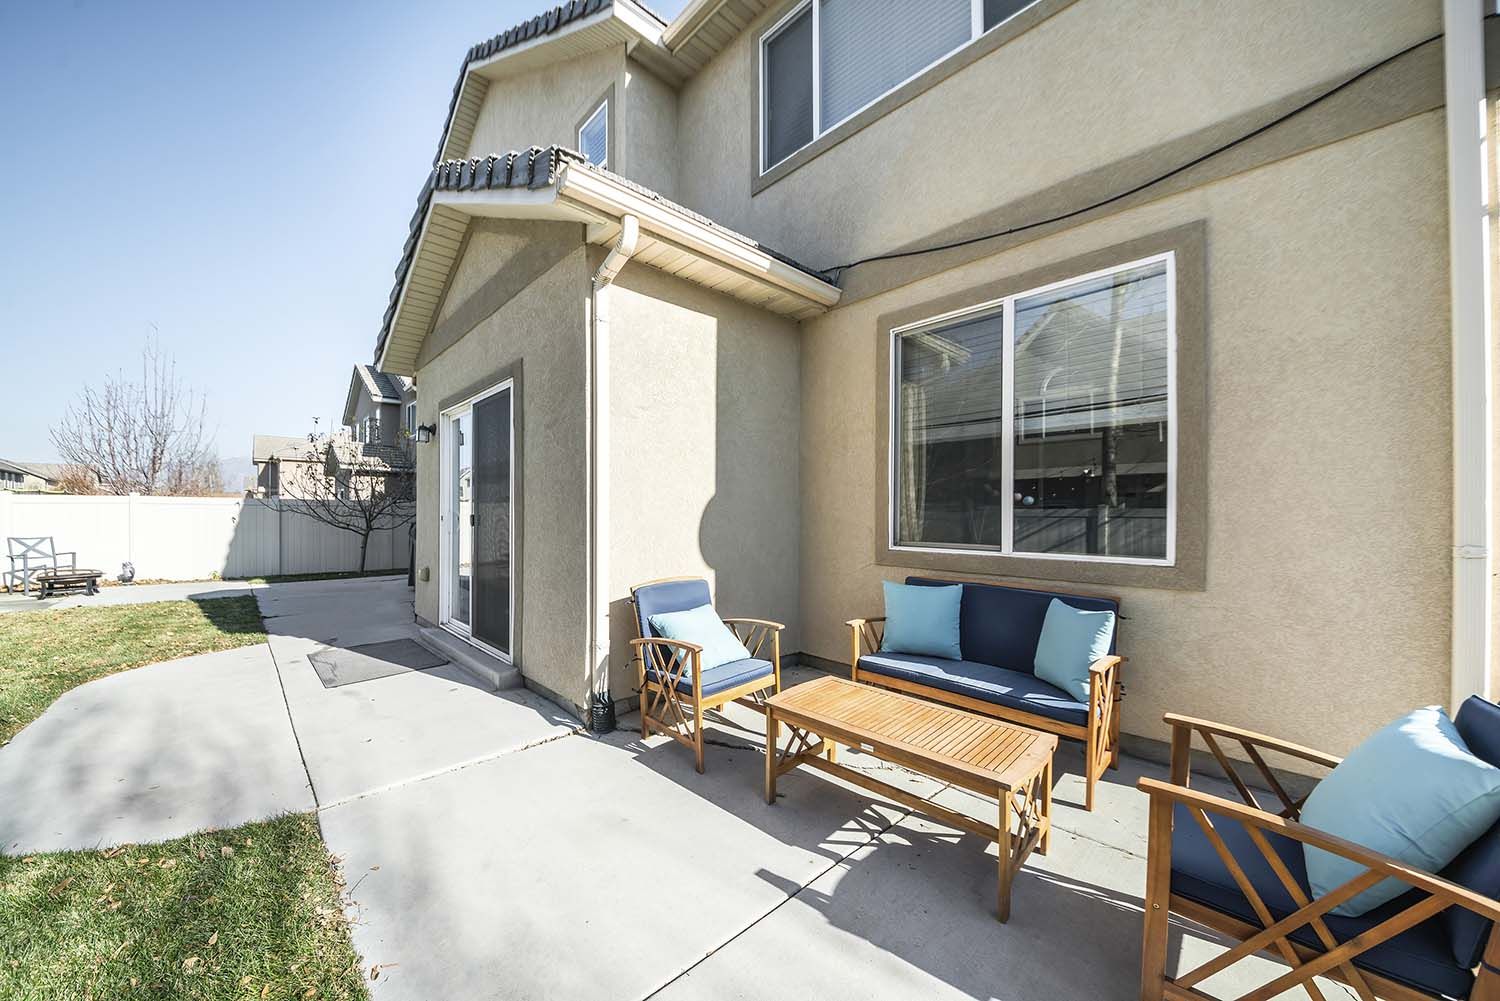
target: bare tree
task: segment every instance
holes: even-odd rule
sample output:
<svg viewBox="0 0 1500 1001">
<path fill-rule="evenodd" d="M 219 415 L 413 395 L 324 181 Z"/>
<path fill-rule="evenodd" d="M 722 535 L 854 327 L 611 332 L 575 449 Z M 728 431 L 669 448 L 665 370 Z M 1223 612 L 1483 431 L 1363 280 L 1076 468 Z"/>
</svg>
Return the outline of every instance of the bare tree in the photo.
<svg viewBox="0 0 1500 1001">
<path fill-rule="evenodd" d="M 77 495 L 91 495 L 100 493 L 99 482 L 93 471 L 83 466 L 73 464 L 69 464 L 62 469 L 57 479 L 57 486 L 60 491 L 66 494 Z"/>
<path fill-rule="evenodd" d="M 90 470 L 97 480 L 99 492 L 114 494 L 201 494 L 221 491 L 222 485 L 211 435 L 206 432 L 206 403 L 195 391 L 185 386 L 176 373 L 174 359 L 151 338 L 142 350 L 140 381 L 129 380 L 122 371 L 105 379 L 101 387 L 85 386 L 51 432 L 52 441 L 64 462 Z"/>
<path fill-rule="evenodd" d="M 366 570 L 369 540 L 374 531 L 399 528 L 413 521 L 415 512 L 414 467 L 409 443 L 360 443 L 343 436 L 322 439 L 312 435 L 303 462 L 294 464 L 301 469 L 294 490 L 295 500 L 283 500 L 286 506 L 324 524 L 355 534 L 360 538 L 360 572 Z"/>
</svg>

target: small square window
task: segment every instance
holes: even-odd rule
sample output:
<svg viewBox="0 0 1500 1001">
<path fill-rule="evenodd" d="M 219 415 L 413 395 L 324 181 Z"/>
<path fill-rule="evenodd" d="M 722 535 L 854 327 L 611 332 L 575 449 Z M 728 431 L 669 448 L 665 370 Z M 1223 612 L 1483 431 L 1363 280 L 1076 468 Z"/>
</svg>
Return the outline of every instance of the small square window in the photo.
<svg viewBox="0 0 1500 1001">
<path fill-rule="evenodd" d="M 606 98 L 585 121 L 578 131 L 578 140 L 579 150 L 590 164 L 601 167 L 608 167 L 608 111 L 609 103 Z"/>
</svg>

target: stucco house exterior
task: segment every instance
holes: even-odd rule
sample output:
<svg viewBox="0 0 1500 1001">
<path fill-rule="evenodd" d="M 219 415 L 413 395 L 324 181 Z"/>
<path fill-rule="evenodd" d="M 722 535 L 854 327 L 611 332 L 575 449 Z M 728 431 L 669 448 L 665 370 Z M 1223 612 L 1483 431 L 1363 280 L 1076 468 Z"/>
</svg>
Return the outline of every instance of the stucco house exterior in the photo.
<svg viewBox="0 0 1500 1001">
<path fill-rule="evenodd" d="M 63 464 L 22 462 L 0 459 L 0 490 L 15 492 L 47 492 L 59 490 L 59 480 L 63 473 Z"/>
<path fill-rule="evenodd" d="M 957 0 L 919 4 L 808 0 L 695 0 L 668 25 L 629 0 L 575 0 L 473 47 L 464 62 L 402 255 L 373 360 L 378 371 L 415 380 L 417 425 L 436 429 L 418 446 L 417 616 L 516 666 L 529 684 L 579 708 L 596 690 L 631 699 L 629 585 L 673 574 L 707 575 L 720 612 L 785 621 L 782 649 L 825 667 L 848 663 L 847 618 L 881 612 L 881 580 L 939 573 L 1118 595 L 1124 605 L 1125 731 L 1139 743 L 1159 739 L 1168 709 L 1270 730 L 1340 751 L 1396 714 L 1487 686 L 1491 630 L 1489 334 L 1474 275 L 1486 276 L 1479 220 L 1451 224 L 1450 173 L 1478 205 L 1482 144 L 1450 94 L 1483 96 L 1498 80 L 1472 52 L 1500 54 L 1495 24 L 1474 8 L 1459 50 L 1439 0 L 1375 0 L 1360 4 Z"/>
<path fill-rule="evenodd" d="M 415 431 L 415 390 L 412 380 L 408 377 L 380 372 L 373 365 L 356 364 L 353 369 L 342 418 L 349 437 L 356 442 L 375 444 L 396 444 Z"/>
</svg>

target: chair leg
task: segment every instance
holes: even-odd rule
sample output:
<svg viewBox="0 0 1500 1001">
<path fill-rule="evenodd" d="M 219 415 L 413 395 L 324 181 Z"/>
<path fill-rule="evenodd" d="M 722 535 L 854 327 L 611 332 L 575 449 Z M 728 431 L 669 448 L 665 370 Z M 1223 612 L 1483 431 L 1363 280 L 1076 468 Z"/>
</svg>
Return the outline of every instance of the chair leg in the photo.
<svg viewBox="0 0 1500 1001">
<path fill-rule="evenodd" d="M 703 714 L 703 709 L 701 703 L 695 701 L 694 708 L 694 742 L 696 761 L 696 769 L 699 774 L 704 773 Z"/>
<path fill-rule="evenodd" d="M 1100 764 L 1099 743 L 1101 738 L 1096 722 L 1091 721 L 1085 746 L 1085 754 L 1086 810 L 1091 813 L 1094 809 L 1095 789 L 1099 775 Z"/>
<path fill-rule="evenodd" d="M 1152 799 L 1149 818 L 1147 882 L 1144 910 L 1140 1001 L 1164 1001 L 1166 983 L 1165 969 L 1168 944 L 1170 909 L 1170 863 L 1172 815 L 1170 802 L 1164 799 Z"/>
</svg>

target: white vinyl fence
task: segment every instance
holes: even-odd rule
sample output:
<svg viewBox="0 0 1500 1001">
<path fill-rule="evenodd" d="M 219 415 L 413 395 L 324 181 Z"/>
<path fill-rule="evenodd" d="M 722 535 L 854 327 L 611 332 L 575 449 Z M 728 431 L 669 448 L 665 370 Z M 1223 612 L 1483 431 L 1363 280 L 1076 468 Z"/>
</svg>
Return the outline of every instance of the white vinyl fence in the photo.
<svg viewBox="0 0 1500 1001">
<path fill-rule="evenodd" d="M 359 569 L 359 536 L 322 524 L 298 510 L 304 503 L 293 500 L 212 497 L 88 496 L 0 493 L 0 537 L 52 536 L 59 551 L 77 551 L 77 566 L 101 570 L 111 579 L 119 574 L 122 562 L 133 562 L 138 579 L 205 580 L 216 574 L 225 578 L 348 571 Z M 370 538 L 366 569 L 406 569 L 409 561 L 408 527 L 376 531 Z"/>
</svg>

